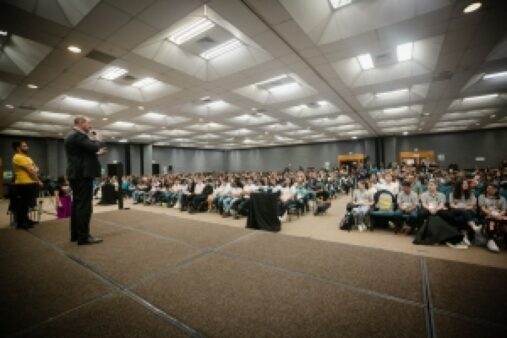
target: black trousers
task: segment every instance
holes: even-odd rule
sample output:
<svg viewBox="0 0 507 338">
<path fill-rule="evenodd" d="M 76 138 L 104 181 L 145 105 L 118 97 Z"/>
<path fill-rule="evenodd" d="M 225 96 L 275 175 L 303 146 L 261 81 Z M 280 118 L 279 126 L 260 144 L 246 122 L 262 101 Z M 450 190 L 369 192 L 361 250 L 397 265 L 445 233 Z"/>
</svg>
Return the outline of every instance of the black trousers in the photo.
<svg viewBox="0 0 507 338">
<path fill-rule="evenodd" d="M 28 216 L 29 208 L 34 206 L 34 200 L 36 189 L 36 184 L 15 184 L 13 187 L 13 193 L 11 198 L 12 208 L 15 215 L 17 224 L 17 228 L 23 228 L 25 229 L 29 227 L 29 218 Z"/>
<path fill-rule="evenodd" d="M 84 179 L 70 180 L 70 185 L 73 192 L 73 199 L 70 226 L 71 236 L 71 240 L 86 241 L 90 234 L 90 230 L 89 225 L 93 209 L 92 205 L 93 189 L 93 178 L 82 178 Z"/>
</svg>

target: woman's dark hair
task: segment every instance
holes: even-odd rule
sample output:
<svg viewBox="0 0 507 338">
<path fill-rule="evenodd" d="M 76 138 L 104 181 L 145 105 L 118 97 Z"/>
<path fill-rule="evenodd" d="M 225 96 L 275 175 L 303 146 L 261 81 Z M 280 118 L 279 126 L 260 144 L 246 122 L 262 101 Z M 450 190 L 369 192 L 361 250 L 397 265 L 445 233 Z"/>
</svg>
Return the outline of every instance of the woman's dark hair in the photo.
<svg viewBox="0 0 507 338">
<path fill-rule="evenodd" d="M 369 182 L 366 180 L 362 179 L 358 181 L 358 183 L 362 183 L 365 187 L 366 190 L 370 189 L 369 188 Z"/>
<path fill-rule="evenodd" d="M 461 179 L 457 179 L 454 185 L 453 194 L 453 198 L 456 199 L 461 199 L 464 194 L 464 197 L 467 201 L 470 197 L 470 193 L 471 193 L 470 189 L 463 190 L 463 184 L 464 180 L 460 178 Z"/>
</svg>

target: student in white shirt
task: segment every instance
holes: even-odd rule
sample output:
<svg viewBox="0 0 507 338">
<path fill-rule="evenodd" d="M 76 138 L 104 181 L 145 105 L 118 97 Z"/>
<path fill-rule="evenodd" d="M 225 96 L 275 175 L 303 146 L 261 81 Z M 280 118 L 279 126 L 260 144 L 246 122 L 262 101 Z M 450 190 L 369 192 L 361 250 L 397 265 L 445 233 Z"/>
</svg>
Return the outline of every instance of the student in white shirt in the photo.
<svg viewBox="0 0 507 338">
<path fill-rule="evenodd" d="M 353 208 L 351 211 L 354 216 L 357 226 L 359 231 L 365 231 L 367 228 L 364 222 L 365 217 L 373 203 L 373 196 L 368 190 L 368 183 L 364 180 L 358 180 L 358 188 L 353 191 L 352 198 L 352 202 Z"/>
</svg>

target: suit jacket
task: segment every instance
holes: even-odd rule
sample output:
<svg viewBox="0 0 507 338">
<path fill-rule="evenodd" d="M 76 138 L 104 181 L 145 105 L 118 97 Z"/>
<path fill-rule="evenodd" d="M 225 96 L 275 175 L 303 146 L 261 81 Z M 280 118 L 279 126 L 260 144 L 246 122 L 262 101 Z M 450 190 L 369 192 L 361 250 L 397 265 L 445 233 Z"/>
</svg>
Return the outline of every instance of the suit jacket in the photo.
<svg viewBox="0 0 507 338">
<path fill-rule="evenodd" d="M 67 176 L 69 180 L 78 179 L 99 177 L 101 174 L 101 166 L 98 160 L 98 155 L 96 154 L 103 145 L 101 142 L 91 140 L 88 135 L 75 129 L 72 129 L 65 138 L 64 142 L 67 159 Z"/>
</svg>

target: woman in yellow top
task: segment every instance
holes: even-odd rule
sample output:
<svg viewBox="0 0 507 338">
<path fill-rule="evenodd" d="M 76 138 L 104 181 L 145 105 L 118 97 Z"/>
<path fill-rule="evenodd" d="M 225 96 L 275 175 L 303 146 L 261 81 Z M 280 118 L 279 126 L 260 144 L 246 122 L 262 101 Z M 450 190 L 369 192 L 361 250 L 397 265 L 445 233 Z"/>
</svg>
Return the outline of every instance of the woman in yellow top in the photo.
<svg viewBox="0 0 507 338">
<path fill-rule="evenodd" d="M 28 214 L 29 209 L 35 199 L 36 187 L 38 183 L 42 187 L 42 183 L 38 177 L 38 168 L 33 161 L 27 154 L 29 149 L 27 143 L 23 141 L 17 141 L 12 144 L 15 154 L 12 160 L 12 165 L 15 177 L 13 193 L 11 198 L 12 208 L 15 213 L 17 225 L 17 228 L 22 229 L 32 228 L 32 226 L 37 223 L 29 219 Z"/>
</svg>

